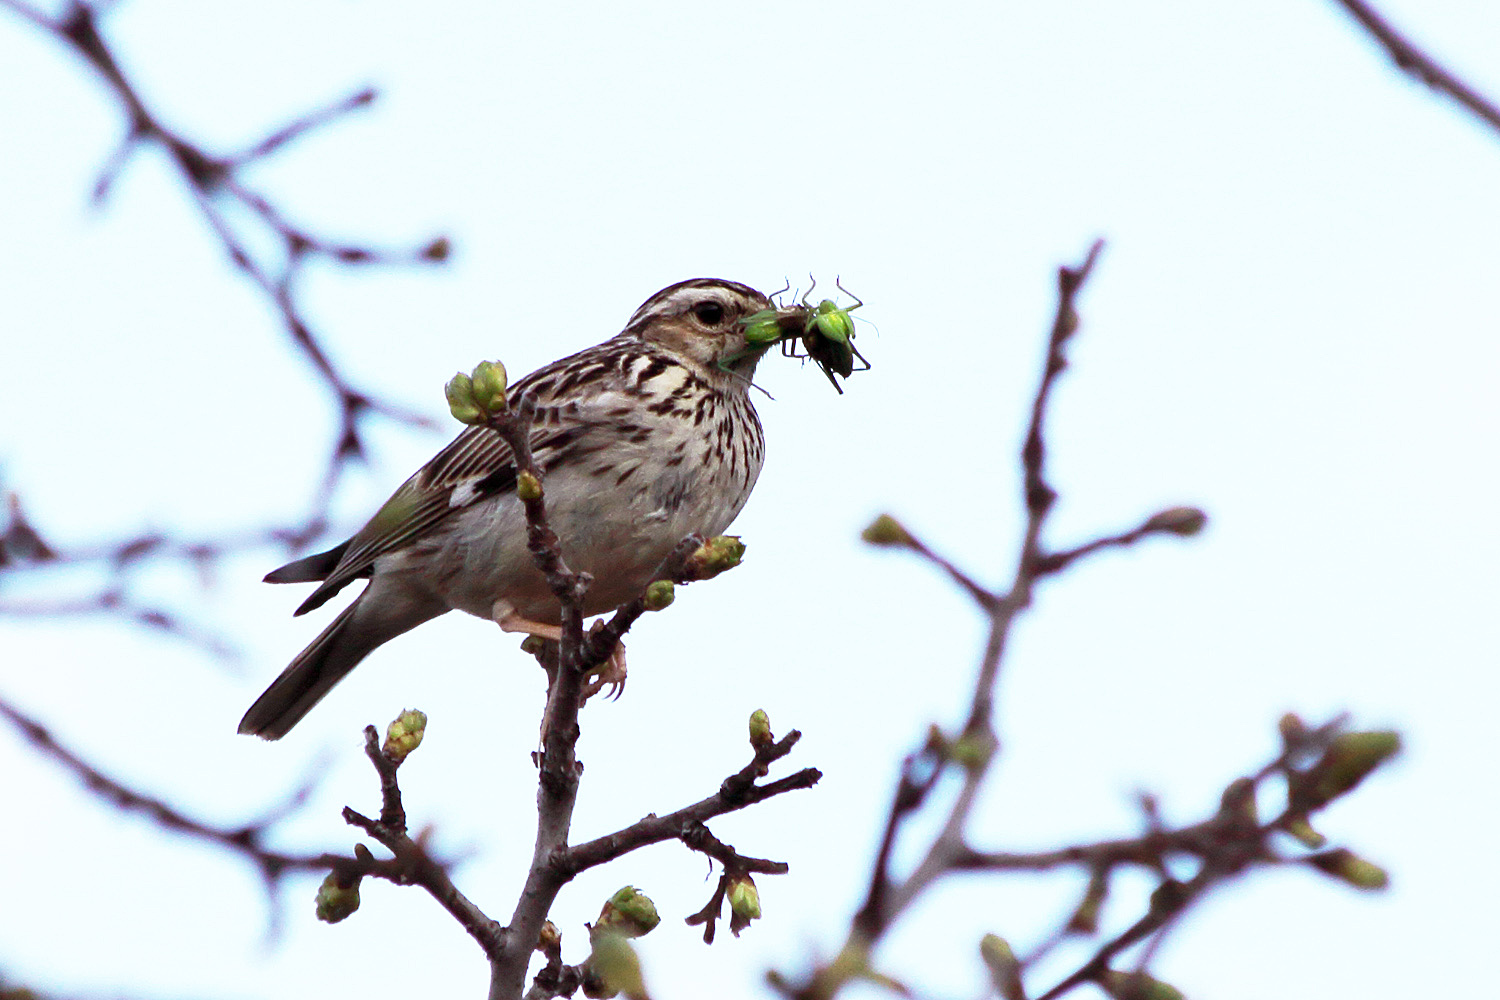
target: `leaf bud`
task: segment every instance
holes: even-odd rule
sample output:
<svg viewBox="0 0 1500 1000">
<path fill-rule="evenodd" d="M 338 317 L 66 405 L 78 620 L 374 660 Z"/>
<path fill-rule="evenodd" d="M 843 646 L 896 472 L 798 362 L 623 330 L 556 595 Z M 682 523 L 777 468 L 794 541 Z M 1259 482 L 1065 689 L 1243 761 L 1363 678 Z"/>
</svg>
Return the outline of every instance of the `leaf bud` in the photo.
<svg viewBox="0 0 1500 1000">
<path fill-rule="evenodd" d="M 736 936 L 754 920 L 760 918 L 762 914 L 760 899 L 756 885 L 749 874 L 739 873 L 730 877 L 727 892 L 731 913 L 731 931 Z"/>
<path fill-rule="evenodd" d="M 1327 842 L 1327 838 L 1313 828 L 1306 818 L 1298 817 L 1290 820 L 1285 824 L 1285 831 L 1291 836 L 1310 849 L 1317 849 L 1323 847 Z"/>
<path fill-rule="evenodd" d="M 508 402 L 506 397 L 508 378 L 504 365 L 497 361 L 481 361 L 473 370 L 471 378 L 473 402 L 482 410 L 492 413 L 504 412 L 508 407 Z"/>
<path fill-rule="evenodd" d="M 1220 811 L 1221 815 L 1234 817 L 1240 822 L 1248 826 L 1258 825 L 1258 816 L 1255 781 L 1248 777 L 1235 778 L 1226 788 L 1221 795 Z"/>
<path fill-rule="evenodd" d="M 671 580 L 655 580 L 647 586 L 644 595 L 644 602 L 645 610 L 654 612 L 663 610 L 672 604 L 675 598 L 675 588 Z"/>
<path fill-rule="evenodd" d="M 467 425 L 474 425 L 484 422 L 484 413 L 474 400 L 472 381 L 468 375 L 458 372 L 445 384 L 445 394 L 452 416 L 458 421 Z"/>
<path fill-rule="evenodd" d="M 1306 773 L 1306 793 L 1315 807 L 1323 805 L 1350 791 L 1372 772 L 1399 752 L 1401 746 L 1400 735 L 1394 731 L 1384 730 L 1343 733 L 1335 738 L 1321 760 Z"/>
<path fill-rule="evenodd" d="M 1307 860 L 1311 865 L 1329 875 L 1339 879 L 1360 890 L 1379 890 L 1387 888 L 1389 881 L 1389 874 L 1381 867 L 1344 848 L 1340 848 L 1309 856 Z"/>
<path fill-rule="evenodd" d="M 517 475 L 516 490 L 518 498 L 525 502 L 535 501 L 541 499 L 543 494 L 541 481 L 537 476 L 528 470 L 523 470 Z"/>
<path fill-rule="evenodd" d="M 688 557 L 683 578 L 690 580 L 707 580 L 739 565 L 745 552 L 745 546 L 738 536 L 721 535 L 708 540 Z"/>
<path fill-rule="evenodd" d="M 318 889 L 315 899 L 316 917 L 321 921 L 329 923 L 340 922 L 356 912 L 360 904 L 359 884 L 360 876 L 343 876 L 335 871 L 327 875 Z"/>
<path fill-rule="evenodd" d="M 1189 537 L 1199 534 L 1207 524 L 1207 514 L 1199 508 L 1187 506 L 1178 506 L 1161 511 L 1149 518 L 1143 526 L 1143 530 L 1149 533 L 1169 533 L 1184 537 Z"/>
<path fill-rule="evenodd" d="M 648 933 L 659 924 L 660 918 L 652 900 L 633 886 L 628 885 L 621 888 L 605 902 L 597 922 L 594 926 L 594 932 L 608 932 L 630 938 L 638 937 Z"/>
<path fill-rule="evenodd" d="M 424 736 L 428 717 L 419 710 L 407 709 L 388 725 L 382 751 L 383 755 L 398 767 L 420 744 Z"/>
<path fill-rule="evenodd" d="M 887 514 L 881 514 L 862 531 L 861 538 L 868 544 L 884 547 L 914 547 L 914 539 L 906 529 L 894 518 Z"/>
<path fill-rule="evenodd" d="M 763 710 L 757 709 L 750 715 L 748 724 L 749 734 L 749 740 L 752 747 L 757 749 L 770 745 L 775 741 L 767 713 Z"/>
<path fill-rule="evenodd" d="M 1113 1000 L 1184 1000 L 1184 995 L 1174 987 L 1141 971 L 1127 973 L 1109 969 L 1099 980 L 1099 984 Z"/>
<path fill-rule="evenodd" d="M 1100 913 L 1109 893 L 1109 881 L 1103 869 L 1096 869 L 1092 874 L 1083 898 L 1068 920 L 1067 929 L 1073 933 L 1092 935 L 1098 931 Z"/>
<path fill-rule="evenodd" d="M 994 733 L 987 728 L 980 727 L 966 731 L 949 745 L 947 751 L 948 759 L 970 771 L 980 770 L 988 765 L 998 747 Z"/>
<path fill-rule="evenodd" d="M 1009 943 L 1003 938 L 994 934 L 985 934 L 980 943 L 981 957 L 989 971 L 993 985 L 1005 1000 L 1024 1000 L 1025 996 L 1021 975 L 1021 965 Z"/>
</svg>

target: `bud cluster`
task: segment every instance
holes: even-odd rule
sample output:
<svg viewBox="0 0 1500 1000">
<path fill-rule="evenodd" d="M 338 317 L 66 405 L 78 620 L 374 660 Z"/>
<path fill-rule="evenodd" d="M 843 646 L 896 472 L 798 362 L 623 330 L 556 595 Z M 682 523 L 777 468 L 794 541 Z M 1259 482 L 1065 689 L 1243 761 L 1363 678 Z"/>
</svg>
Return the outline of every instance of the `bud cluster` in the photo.
<svg viewBox="0 0 1500 1000">
<path fill-rule="evenodd" d="M 491 414 L 504 412 L 508 407 L 507 394 L 507 372 L 500 362 L 481 361 L 470 374 L 456 373 L 444 387 L 451 414 L 462 423 L 471 425 L 484 424 Z"/>
</svg>

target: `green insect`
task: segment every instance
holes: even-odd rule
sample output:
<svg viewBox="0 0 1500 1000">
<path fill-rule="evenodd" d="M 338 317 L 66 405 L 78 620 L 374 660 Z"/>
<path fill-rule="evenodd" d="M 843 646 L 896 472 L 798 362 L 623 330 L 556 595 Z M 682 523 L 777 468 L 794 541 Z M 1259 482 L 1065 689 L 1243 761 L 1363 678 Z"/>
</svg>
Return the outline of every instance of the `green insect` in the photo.
<svg viewBox="0 0 1500 1000">
<path fill-rule="evenodd" d="M 816 283 L 815 278 L 813 284 L 797 304 L 764 309 L 741 319 L 748 347 L 745 352 L 719 362 L 721 369 L 751 351 L 765 349 L 780 343 L 785 356 L 814 360 L 841 395 L 842 389 L 833 374 L 848 377 L 855 370 L 869 370 L 870 365 L 852 344 L 855 328 L 851 312 L 864 304 L 836 280 L 836 287 L 856 301 L 852 307 L 840 308 L 832 299 L 824 299 L 815 305 L 809 300 Z M 855 369 L 854 364 L 856 357 L 863 367 Z"/>
<path fill-rule="evenodd" d="M 851 293 L 836 278 L 836 288 L 855 300 L 853 306 L 841 308 L 832 299 L 823 299 L 814 307 L 809 301 L 816 281 L 800 302 L 803 324 L 800 340 L 804 354 L 796 353 L 797 338 L 790 338 L 783 342 L 783 351 L 787 356 L 809 358 L 815 361 L 838 392 L 842 393 L 842 388 L 834 377 L 835 373 L 847 379 L 855 370 L 868 370 L 871 366 L 854 345 L 855 326 L 851 313 L 863 305 L 863 301 Z M 854 362 L 857 357 L 863 367 L 855 369 Z"/>
<path fill-rule="evenodd" d="M 797 336 L 803 324 L 801 315 L 795 316 L 787 315 L 772 307 L 760 311 L 744 318 L 740 321 L 745 327 L 745 335 L 748 343 L 755 346 L 775 344 L 789 336 Z"/>
</svg>

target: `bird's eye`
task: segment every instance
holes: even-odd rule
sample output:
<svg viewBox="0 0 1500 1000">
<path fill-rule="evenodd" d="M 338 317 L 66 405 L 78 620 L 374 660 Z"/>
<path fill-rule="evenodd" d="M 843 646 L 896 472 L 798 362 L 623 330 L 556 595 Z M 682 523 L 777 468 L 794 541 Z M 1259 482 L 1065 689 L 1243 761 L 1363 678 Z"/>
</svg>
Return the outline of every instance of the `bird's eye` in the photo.
<svg viewBox="0 0 1500 1000">
<path fill-rule="evenodd" d="M 708 326 L 717 326 L 723 321 L 725 309 L 723 305 L 717 301 L 708 300 L 697 303 L 693 308 L 693 313 L 699 321 Z"/>
</svg>

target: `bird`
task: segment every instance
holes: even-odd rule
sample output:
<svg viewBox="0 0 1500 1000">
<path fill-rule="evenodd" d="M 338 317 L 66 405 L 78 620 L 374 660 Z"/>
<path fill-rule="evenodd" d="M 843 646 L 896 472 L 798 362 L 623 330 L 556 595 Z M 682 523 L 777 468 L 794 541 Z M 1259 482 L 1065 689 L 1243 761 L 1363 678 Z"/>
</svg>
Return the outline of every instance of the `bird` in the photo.
<svg viewBox="0 0 1500 1000">
<path fill-rule="evenodd" d="M 618 334 L 602 343 L 545 366 L 512 385 L 505 394 L 512 408 L 529 396 L 536 404 L 528 438 L 546 489 L 547 514 L 569 568 L 594 576 L 581 610 L 585 616 L 607 613 L 639 595 L 663 560 L 687 534 L 720 535 L 745 505 L 763 468 L 764 433 L 750 396 L 755 366 L 772 344 L 750 344 L 742 320 L 774 308 L 768 297 L 746 284 L 702 277 L 669 285 L 645 300 Z M 561 621 L 561 608 L 527 549 L 525 510 L 516 493 L 517 473 L 510 448 L 494 429 L 481 425 L 468 427 L 394 492 L 364 527 L 342 544 L 275 569 L 264 578 L 268 583 L 319 583 L 294 614 L 312 612 L 360 577 L 370 580 L 356 598 L 298 655 L 246 712 L 237 731 L 271 740 L 282 738 L 344 677 L 378 646 L 453 609 L 494 621 L 508 631 L 543 631 Z"/>
</svg>

